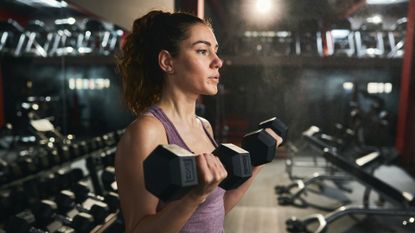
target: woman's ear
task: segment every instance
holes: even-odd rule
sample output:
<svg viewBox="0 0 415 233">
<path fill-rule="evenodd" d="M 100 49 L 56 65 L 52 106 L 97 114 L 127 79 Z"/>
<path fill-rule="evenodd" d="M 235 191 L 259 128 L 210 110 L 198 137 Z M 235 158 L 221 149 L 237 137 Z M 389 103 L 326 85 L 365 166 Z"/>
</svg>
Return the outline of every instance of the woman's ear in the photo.
<svg viewBox="0 0 415 233">
<path fill-rule="evenodd" d="M 173 58 L 170 53 L 166 50 L 162 50 L 159 52 L 158 59 L 159 65 L 163 71 L 169 74 L 172 74 L 174 71 L 173 62 Z"/>
</svg>

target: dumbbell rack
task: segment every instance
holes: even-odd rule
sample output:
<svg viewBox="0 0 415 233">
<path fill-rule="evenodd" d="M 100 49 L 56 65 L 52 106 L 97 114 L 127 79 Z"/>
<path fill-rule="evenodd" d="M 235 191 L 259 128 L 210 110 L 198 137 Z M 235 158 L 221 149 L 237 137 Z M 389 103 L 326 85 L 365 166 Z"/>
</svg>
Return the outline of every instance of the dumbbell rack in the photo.
<svg viewBox="0 0 415 233">
<path fill-rule="evenodd" d="M 113 162 L 116 150 L 116 145 L 118 140 L 124 131 L 119 129 L 118 131 L 105 134 L 101 137 L 99 136 L 93 139 L 95 139 L 99 137 L 102 142 L 94 146 L 88 145 L 90 149 L 82 151 L 84 153 L 75 157 L 71 157 L 70 159 L 54 165 L 46 169 L 11 180 L 9 182 L 5 183 L 0 186 L 0 193 L 5 193 L 10 192 L 14 188 L 18 188 L 23 187 L 25 183 L 39 179 L 43 177 L 60 172 L 64 174 L 71 169 L 76 168 L 80 168 L 87 171 L 87 175 L 83 178 L 87 178 L 91 181 L 94 194 L 101 195 L 105 193 L 103 186 L 98 177 L 99 169 L 102 169 L 107 166 L 113 166 Z M 111 227 L 119 218 L 119 209 L 115 213 L 111 213 L 105 218 L 105 222 L 102 224 L 94 226 L 91 232 L 108 232 L 107 229 Z M 0 231 L 2 233 L 1 226 L 6 223 L 7 219 L 0 219 Z M 75 143 L 77 143 L 85 145 L 85 141 L 80 141 Z M 11 216 L 16 213 L 11 212 L 10 215 L 4 215 L 7 216 Z"/>
</svg>

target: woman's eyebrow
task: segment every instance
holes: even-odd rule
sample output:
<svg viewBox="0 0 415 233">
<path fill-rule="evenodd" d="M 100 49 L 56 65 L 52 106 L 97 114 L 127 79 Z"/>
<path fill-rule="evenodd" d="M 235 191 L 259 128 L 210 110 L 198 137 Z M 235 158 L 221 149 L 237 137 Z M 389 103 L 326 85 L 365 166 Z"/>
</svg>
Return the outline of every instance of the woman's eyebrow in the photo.
<svg viewBox="0 0 415 233">
<path fill-rule="evenodd" d="M 193 44 L 192 42 L 192 47 L 197 44 L 200 43 L 204 44 L 210 47 L 213 45 L 208 41 L 203 40 L 199 40 L 195 42 Z M 217 45 L 216 43 L 215 48 L 218 48 L 218 44 Z"/>
</svg>

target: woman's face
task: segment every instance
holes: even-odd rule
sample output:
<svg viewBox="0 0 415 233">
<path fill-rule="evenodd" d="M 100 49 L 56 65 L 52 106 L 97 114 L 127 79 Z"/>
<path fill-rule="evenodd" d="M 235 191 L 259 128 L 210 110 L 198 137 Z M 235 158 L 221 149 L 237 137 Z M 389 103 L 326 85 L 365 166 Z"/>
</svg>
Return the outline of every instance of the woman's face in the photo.
<svg viewBox="0 0 415 233">
<path fill-rule="evenodd" d="M 184 89 L 186 92 L 190 92 L 199 95 L 213 95 L 218 92 L 219 74 L 219 70 L 222 66 L 222 61 L 217 55 L 218 45 L 214 33 L 208 26 L 201 24 L 195 24 L 188 29 L 189 37 L 180 43 L 178 55 L 173 59 L 174 69 L 174 81 L 179 87 Z"/>
</svg>

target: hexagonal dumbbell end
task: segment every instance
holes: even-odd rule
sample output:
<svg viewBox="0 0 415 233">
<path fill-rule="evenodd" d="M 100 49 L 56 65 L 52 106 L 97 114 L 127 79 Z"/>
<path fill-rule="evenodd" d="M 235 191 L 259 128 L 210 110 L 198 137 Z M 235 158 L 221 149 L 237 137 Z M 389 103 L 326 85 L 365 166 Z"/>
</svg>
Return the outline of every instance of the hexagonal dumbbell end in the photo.
<svg viewBox="0 0 415 233">
<path fill-rule="evenodd" d="M 288 131 L 288 127 L 280 120 L 276 117 L 274 117 L 259 123 L 259 128 L 265 129 L 266 128 L 270 128 L 278 135 L 283 139 L 283 141 L 280 145 L 284 144 L 286 142 Z"/>
<path fill-rule="evenodd" d="M 276 151 L 276 142 L 269 133 L 268 133 L 263 129 L 261 129 L 247 134 L 243 137 L 242 146 L 245 150 L 249 151 L 251 158 L 251 162 L 253 166 L 256 166 L 268 163 L 274 159 Z"/>
<path fill-rule="evenodd" d="M 219 186 L 226 190 L 234 189 L 238 187 L 248 179 L 252 176 L 252 169 L 251 160 L 249 152 L 235 145 L 228 143 L 223 143 L 212 152 L 216 157 L 217 155 L 224 166 L 228 174 L 227 178 L 222 181 Z"/>
<path fill-rule="evenodd" d="M 144 161 L 144 173 L 145 185 L 148 191 L 162 200 L 166 202 L 167 201 L 176 200 L 180 198 L 189 191 L 191 187 L 198 184 L 198 180 L 195 155 L 184 149 L 176 145 L 170 144 L 172 145 L 160 145 L 154 149 L 154 150 Z"/>
<path fill-rule="evenodd" d="M 307 232 L 303 222 L 295 217 L 292 217 L 287 220 L 286 221 L 286 230 L 291 233 L 300 233 Z"/>
</svg>

